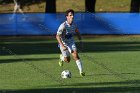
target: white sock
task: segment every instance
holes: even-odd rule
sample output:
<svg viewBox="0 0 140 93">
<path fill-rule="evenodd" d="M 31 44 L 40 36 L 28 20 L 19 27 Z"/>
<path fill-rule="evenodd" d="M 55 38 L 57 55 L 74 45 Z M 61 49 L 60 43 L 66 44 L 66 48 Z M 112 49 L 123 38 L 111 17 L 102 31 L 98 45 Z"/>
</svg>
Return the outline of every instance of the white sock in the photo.
<svg viewBox="0 0 140 93">
<path fill-rule="evenodd" d="M 80 59 L 76 61 L 76 63 L 78 67 L 80 74 L 83 70 L 82 63 Z"/>
</svg>

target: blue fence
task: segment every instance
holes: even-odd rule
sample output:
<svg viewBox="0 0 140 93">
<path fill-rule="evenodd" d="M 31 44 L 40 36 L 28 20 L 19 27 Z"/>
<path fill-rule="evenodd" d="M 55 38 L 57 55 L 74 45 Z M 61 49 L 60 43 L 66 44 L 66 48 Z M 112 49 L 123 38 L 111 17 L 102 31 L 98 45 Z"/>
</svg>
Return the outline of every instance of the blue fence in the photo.
<svg viewBox="0 0 140 93">
<path fill-rule="evenodd" d="M 79 29 L 82 34 L 140 34 L 140 14 L 136 13 L 95 13 L 97 14 L 89 13 L 76 13 L 75 16 L 75 23 L 77 23 Z M 16 15 L 10 14 L 0 14 L 0 35 L 49 35 L 56 34 L 57 30 L 59 26 L 65 19 L 64 13 L 52 14 L 34 13 L 32 14 L 24 14 L 26 15 L 18 14 L 14 14 Z"/>
</svg>

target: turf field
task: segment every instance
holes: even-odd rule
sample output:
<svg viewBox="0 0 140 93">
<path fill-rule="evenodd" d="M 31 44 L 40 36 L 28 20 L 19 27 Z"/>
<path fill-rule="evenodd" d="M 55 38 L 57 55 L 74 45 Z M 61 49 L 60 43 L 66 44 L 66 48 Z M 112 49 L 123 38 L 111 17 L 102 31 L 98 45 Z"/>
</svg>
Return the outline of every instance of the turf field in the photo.
<svg viewBox="0 0 140 93">
<path fill-rule="evenodd" d="M 84 44 L 84 49 L 79 48 L 79 55 L 83 61 L 83 64 L 86 75 L 85 77 L 80 77 L 76 64 L 72 59 L 70 63 L 65 63 L 63 67 L 59 67 L 58 62 L 60 52 L 57 47 L 57 43 L 54 37 L 47 38 L 49 37 L 41 36 L 43 37 L 32 37 L 28 38 L 24 37 L 1 37 L 0 42 L 0 93 L 140 93 L 140 64 L 139 66 L 140 58 L 140 36 L 92 36 L 88 37 L 84 36 L 83 40 Z M 65 69 L 70 70 L 72 74 L 72 78 L 68 79 L 62 79 L 59 74 Z M 77 41 L 77 46 L 79 47 L 79 43 Z"/>
</svg>

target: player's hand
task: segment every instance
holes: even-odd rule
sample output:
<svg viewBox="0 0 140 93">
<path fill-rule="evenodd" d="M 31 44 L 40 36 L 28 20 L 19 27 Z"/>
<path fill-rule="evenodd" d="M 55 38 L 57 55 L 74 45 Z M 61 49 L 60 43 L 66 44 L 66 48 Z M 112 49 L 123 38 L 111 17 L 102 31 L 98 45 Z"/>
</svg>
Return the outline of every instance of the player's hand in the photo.
<svg viewBox="0 0 140 93">
<path fill-rule="evenodd" d="M 67 49 L 67 47 L 63 46 L 62 47 L 65 52 Z"/>
</svg>

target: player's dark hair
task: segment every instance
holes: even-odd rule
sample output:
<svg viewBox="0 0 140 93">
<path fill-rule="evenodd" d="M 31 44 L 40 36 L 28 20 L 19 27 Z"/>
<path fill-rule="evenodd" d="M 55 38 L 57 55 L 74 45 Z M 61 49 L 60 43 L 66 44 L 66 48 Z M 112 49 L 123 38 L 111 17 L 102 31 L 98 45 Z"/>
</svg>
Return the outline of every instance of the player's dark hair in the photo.
<svg viewBox="0 0 140 93">
<path fill-rule="evenodd" d="M 74 10 L 72 9 L 68 9 L 66 12 L 65 16 L 69 16 L 67 15 L 71 12 L 74 16 Z"/>
</svg>

